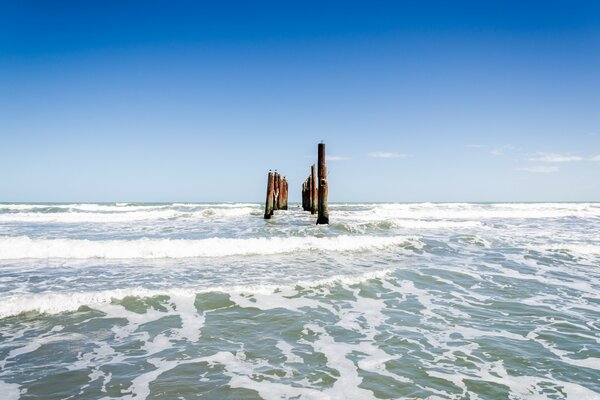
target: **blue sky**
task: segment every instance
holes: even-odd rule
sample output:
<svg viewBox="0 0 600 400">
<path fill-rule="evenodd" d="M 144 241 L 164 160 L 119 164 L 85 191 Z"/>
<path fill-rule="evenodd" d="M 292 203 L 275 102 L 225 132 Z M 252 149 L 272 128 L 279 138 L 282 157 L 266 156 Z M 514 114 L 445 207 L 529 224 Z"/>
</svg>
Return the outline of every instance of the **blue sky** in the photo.
<svg viewBox="0 0 600 400">
<path fill-rule="evenodd" d="M 323 139 L 329 148 L 330 201 L 600 201 L 600 3 L 595 1 L 402 1 L 326 2 L 66 1 L 21 1 L 0 3 L 0 201 L 264 201 L 267 169 L 277 168 L 290 178 L 291 200 L 299 200 L 299 187 L 316 155 L 316 144 Z"/>
</svg>

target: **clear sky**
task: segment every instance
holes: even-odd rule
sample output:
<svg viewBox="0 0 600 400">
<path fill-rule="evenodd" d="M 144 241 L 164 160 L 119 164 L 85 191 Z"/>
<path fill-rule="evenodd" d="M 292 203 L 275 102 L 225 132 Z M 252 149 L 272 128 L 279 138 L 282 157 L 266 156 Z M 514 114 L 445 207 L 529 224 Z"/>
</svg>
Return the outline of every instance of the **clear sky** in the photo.
<svg viewBox="0 0 600 400">
<path fill-rule="evenodd" d="M 300 185 L 315 158 L 317 142 L 324 140 L 329 148 L 330 201 L 600 201 L 600 1 L 270 1 L 0 1 L 0 201 L 264 201 L 267 169 L 277 168 L 290 179 L 291 200 L 299 200 Z"/>
</svg>

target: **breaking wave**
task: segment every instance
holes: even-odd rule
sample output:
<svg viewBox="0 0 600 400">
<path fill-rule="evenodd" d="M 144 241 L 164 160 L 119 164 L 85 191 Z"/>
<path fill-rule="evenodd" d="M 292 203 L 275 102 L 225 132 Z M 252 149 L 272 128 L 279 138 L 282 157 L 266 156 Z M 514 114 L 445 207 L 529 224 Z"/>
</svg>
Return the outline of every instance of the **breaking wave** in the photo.
<svg viewBox="0 0 600 400">
<path fill-rule="evenodd" d="M 158 296 L 181 297 L 192 297 L 202 293 L 253 294 L 270 295 L 283 290 L 288 291 L 297 288 L 312 288 L 340 284 L 351 285 L 374 279 L 382 278 L 392 273 L 394 269 L 384 269 L 355 275 L 336 275 L 328 278 L 300 281 L 287 285 L 265 284 L 210 287 L 173 287 L 161 289 L 149 289 L 141 287 L 131 287 L 116 289 L 82 292 L 50 293 L 32 293 L 15 295 L 3 300 L 0 304 L 0 319 L 28 312 L 36 312 L 48 314 L 54 314 L 77 310 L 83 306 L 95 307 L 128 297 L 149 298 Z"/>
<path fill-rule="evenodd" d="M 32 239 L 26 236 L 0 238 L 0 259 L 82 259 L 98 258 L 105 259 L 143 259 L 217 257 L 240 255 L 268 255 L 310 250 L 337 251 L 359 251 L 381 249 L 392 246 L 407 245 L 417 249 L 422 245 L 416 238 L 404 236 L 379 237 L 375 236 L 342 236 L 320 238 L 309 237 L 231 238 L 213 238 L 194 240 L 159 239 L 115 240 L 42 239 Z"/>
</svg>

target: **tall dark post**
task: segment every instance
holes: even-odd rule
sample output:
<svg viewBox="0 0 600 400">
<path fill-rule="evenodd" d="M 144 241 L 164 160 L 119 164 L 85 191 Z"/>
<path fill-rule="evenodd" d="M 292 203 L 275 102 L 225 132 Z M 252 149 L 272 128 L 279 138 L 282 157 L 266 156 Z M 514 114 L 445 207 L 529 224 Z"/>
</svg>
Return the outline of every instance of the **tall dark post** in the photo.
<svg viewBox="0 0 600 400">
<path fill-rule="evenodd" d="M 267 192 L 266 199 L 264 219 L 270 219 L 273 213 L 273 208 L 274 186 L 274 176 L 273 172 L 269 171 L 268 176 Z"/>
<path fill-rule="evenodd" d="M 311 214 L 316 214 L 318 210 L 318 183 L 317 179 L 316 166 L 313 164 L 311 167 L 311 180 L 312 182 L 309 190 L 311 191 L 312 195 L 311 210 Z"/>
<path fill-rule="evenodd" d="M 329 224 L 328 199 L 328 193 L 327 170 L 325 156 L 325 143 L 319 143 L 318 146 L 318 213 L 317 224 Z"/>
</svg>

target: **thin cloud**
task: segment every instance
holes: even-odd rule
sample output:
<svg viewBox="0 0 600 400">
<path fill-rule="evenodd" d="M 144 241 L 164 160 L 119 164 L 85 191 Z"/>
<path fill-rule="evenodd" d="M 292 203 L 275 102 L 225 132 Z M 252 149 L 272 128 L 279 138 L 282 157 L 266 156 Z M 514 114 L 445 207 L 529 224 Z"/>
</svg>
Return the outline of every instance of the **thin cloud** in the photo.
<svg viewBox="0 0 600 400">
<path fill-rule="evenodd" d="M 351 160 L 351 158 L 349 157 L 339 156 L 331 155 L 327 155 L 326 158 L 327 161 L 340 161 Z M 313 155 L 314 156 L 310 156 L 306 155 L 305 158 L 315 161 L 317 160 L 317 157 Z"/>
<path fill-rule="evenodd" d="M 520 168 L 519 170 L 528 172 L 533 173 L 553 173 L 559 171 L 559 167 L 553 166 L 534 166 L 530 167 Z"/>
<path fill-rule="evenodd" d="M 503 155 L 508 151 L 513 149 L 515 148 L 511 145 L 502 145 L 504 146 L 497 147 L 491 150 L 490 149 L 490 154 L 494 156 L 499 156 Z"/>
<path fill-rule="evenodd" d="M 590 160 L 593 161 L 600 161 L 600 154 L 598 155 L 597 155 L 591 158 Z"/>
<path fill-rule="evenodd" d="M 402 158 L 406 157 L 406 154 L 397 153 L 391 152 L 372 152 L 367 154 L 369 157 L 380 158 Z"/>
<path fill-rule="evenodd" d="M 341 156 L 327 156 L 326 159 L 330 161 L 340 161 L 349 160 L 352 158 Z"/>
<path fill-rule="evenodd" d="M 569 162 L 580 161 L 584 158 L 579 156 L 573 155 L 569 155 L 553 153 L 538 152 L 534 154 L 534 157 L 530 158 L 530 161 L 541 162 L 554 163 Z"/>
</svg>

